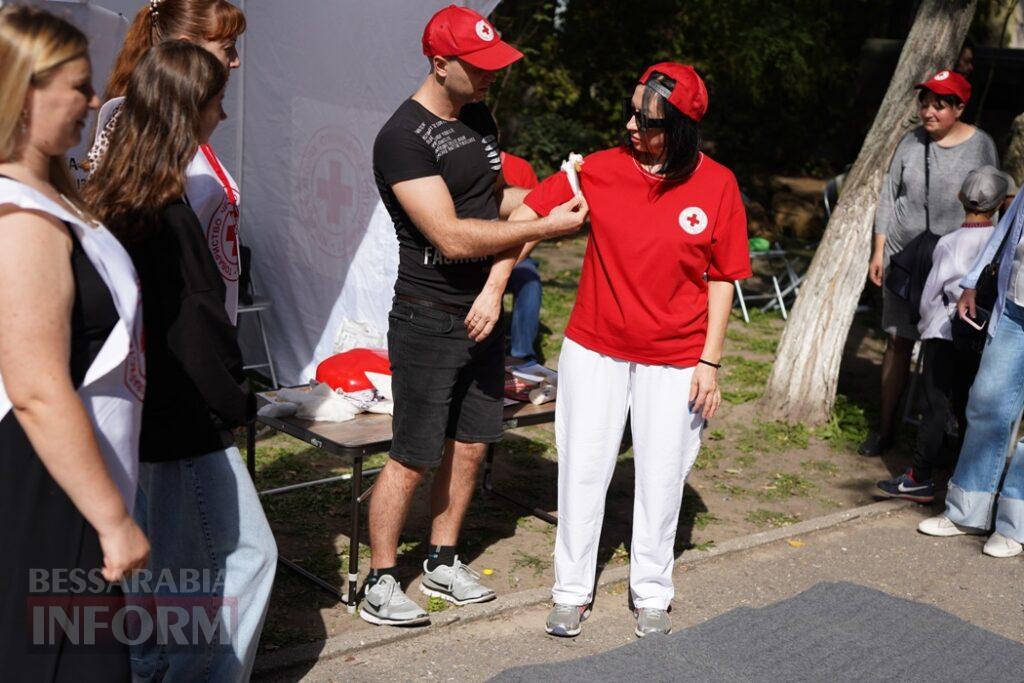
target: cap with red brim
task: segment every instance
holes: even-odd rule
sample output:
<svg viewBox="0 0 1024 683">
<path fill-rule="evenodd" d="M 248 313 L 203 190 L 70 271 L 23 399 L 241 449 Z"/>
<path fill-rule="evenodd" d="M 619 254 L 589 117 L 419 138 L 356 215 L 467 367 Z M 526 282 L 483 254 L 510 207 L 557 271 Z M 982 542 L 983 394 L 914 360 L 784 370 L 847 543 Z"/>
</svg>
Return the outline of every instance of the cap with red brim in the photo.
<svg viewBox="0 0 1024 683">
<path fill-rule="evenodd" d="M 456 57 L 477 68 L 490 71 L 498 70 L 506 67 L 523 57 L 522 53 L 501 39 L 498 33 L 491 23 L 481 15 L 468 8 L 452 5 L 435 13 L 425 28 L 422 40 L 424 54 L 429 57 Z"/>
<path fill-rule="evenodd" d="M 914 85 L 915 89 L 926 89 L 938 95 L 953 95 L 957 97 L 965 104 L 971 99 L 971 85 L 961 74 L 950 70 L 941 70 L 927 81 Z"/>
<path fill-rule="evenodd" d="M 494 44 L 479 51 L 457 55 L 459 59 L 466 62 L 475 67 L 490 71 L 503 69 L 522 58 L 523 54 L 509 44 L 499 40 Z"/>
</svg>

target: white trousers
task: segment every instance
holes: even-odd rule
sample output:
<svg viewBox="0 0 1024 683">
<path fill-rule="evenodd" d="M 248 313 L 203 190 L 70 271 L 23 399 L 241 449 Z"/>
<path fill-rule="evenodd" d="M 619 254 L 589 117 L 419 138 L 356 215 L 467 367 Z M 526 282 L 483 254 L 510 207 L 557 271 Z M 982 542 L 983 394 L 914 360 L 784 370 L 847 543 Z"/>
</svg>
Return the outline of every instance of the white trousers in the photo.
<svg viewBox="0 0 1024 683">
<path fill-rule="evenodd" d="M 560 357 L 556 428 L 559 469 L 558 482 L 558 521 L 555 555 L 555 583 L 552 593 L 554 602 L 573 605 L 589 604 L 593 597 L 597 557 L 608 486 L 612 477 L 627 416 L 631 412 L 635 475 L 634 511 L 630 559 L 630 586 L 635 607 L 667 609 L 674 595 L 672 577 L 674 546 L 685 479 L 699 451 L 703 416 L 690 412 L 688 400 L 693 368 L 641 364 L 604 356 L 565 338 Z"/>
</svg>

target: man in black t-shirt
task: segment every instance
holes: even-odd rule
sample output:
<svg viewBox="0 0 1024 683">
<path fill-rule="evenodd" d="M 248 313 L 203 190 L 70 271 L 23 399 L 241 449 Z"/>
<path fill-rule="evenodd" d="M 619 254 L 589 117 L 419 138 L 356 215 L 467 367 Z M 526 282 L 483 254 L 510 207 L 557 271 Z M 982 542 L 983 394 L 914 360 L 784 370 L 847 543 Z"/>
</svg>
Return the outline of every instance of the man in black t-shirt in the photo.
<svg viewBox="0 0 1024 683">
<path fill-rule="evenodd" d="M 502 221 L 521 201 L 526 192 L 504 186 L 494 120 L 482 100 L 498 71 L 523 56 L 499 38 L 491 23 L 472 10 L 452 5 L 434 15 L 425 28 L 422 45 L 432 71 L 411 98 L 402 103 L 378 134 L 374 147 L 374 171 L 378 189 L 397 229 L 400 257 L 388 335 L 394 401 L 393 440 L 389 458 L 376 483 L 370 506 L 371 569 L 359 615 L 371 623 L 404 625 L 429 621 L 427 613 L 405 596 L 397 582 L 397 546 L 413 493 L 429 470 L 436 469 L 431 488 L 431 537 L 421 590 L 459 605 L 492 600 L 496 595 L 456 555 L 457 538 L 488 445 L 501 439 L 504 368 L 503 333 L 490 334 L 500 321 L 503 286 L 525 243 L 578 231 L 588 212 L 582 197 L 572 199 L 545 219 L 514 223 Z"/>
</svg>

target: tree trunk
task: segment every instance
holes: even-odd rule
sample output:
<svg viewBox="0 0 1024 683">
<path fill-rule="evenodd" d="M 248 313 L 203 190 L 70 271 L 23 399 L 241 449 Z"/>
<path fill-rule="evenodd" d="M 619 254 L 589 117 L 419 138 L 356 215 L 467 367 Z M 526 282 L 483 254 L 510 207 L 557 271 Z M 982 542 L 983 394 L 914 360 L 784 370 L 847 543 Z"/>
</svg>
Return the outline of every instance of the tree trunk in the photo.
<svg viewBox="0 0 1024 683">
<path fill-rule="evenodd" d="M 1024 112 L 1015 118 L 1011 126 L 1009 143 L 1003 158 L 1003 169 L 1014 177 L 1019 188 L 1024 181 Z"/>
<path fill-rule="evenodd" d="M 976 8 L 976 0 L 922 0 L 885 97 L 844 185 L 840 200 L 829 221 L 783 333 L 776 358 L 760 408 L 766 418 L 817 425 L 828 422 L 835 399 L 840 363 L 855 310 L 866 280 L 872 241 L 872 228 L 881 185 L 895 147 L 909 128 L 918 104 L 912 87 L 940 69 L 954 63 Z"/>
</svg>

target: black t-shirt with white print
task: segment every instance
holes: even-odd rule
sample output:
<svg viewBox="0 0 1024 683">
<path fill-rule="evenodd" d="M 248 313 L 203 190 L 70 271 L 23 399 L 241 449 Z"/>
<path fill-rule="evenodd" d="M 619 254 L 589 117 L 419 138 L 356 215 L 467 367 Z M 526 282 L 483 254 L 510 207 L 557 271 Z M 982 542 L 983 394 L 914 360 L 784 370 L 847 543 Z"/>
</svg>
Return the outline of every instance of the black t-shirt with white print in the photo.
<svg viewBox="0 0 1024 683">
<path fill-rule="evenodd" d="M 485 284 L 493 258 L 448 259 L 419 231 L 396 198 L 391 186 L 402 181 L 440 175 L 451 195 L 458 218 L 497 220 L 496 181 L 501 168 L 500 155 L 496 141 L 497 127 L 489 111 L 482 102 L 463 106 L 458 120 L 450 121 L 437 117 L 416 101 L 408 98 L 396 111 L 379 132 L 374 144 L 373 161 L 375 178 L 381 197 L 395 225 L 400 249 L 400 260 L 394 292 L 440 303 L 470 306 Z"/>
</svg>

